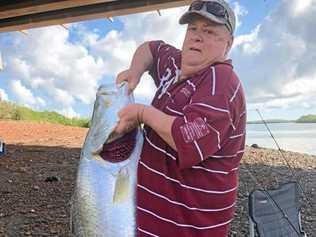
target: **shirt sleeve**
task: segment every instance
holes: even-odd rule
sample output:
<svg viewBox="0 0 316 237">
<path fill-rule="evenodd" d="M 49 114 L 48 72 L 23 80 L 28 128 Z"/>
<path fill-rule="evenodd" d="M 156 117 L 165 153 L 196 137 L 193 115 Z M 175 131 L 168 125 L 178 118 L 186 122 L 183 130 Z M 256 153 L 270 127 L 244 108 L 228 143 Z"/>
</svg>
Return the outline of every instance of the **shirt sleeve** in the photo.
<svg viewBox="0 0 316 237">
<path fill-rule="evenodd" d="M 201 162 L 210 157 L 214 156 L 220 149 L 230 135 L 234 125 L 232 123 L 228 99 L 224 94 L 218 94 L 220 95 L 213 96 L 209 95 L 184 107 L 183 112 L 184 115 L 175 119 L 173 123 L 171 132 L 178 152 L 178 163 L 180 168 L 189 168 Z"/>
<path fill-rule="evenodd" d="M 179 51 L 179 50 L 172 46 L 168 44 L 167 45 L 164 41 L 158 40 L 160 41 L 150 41 L 149 43 L 149 47 L 153 57 L 153 62 L 152 66 L 149 71 L 149 73 L 154 80 L 154 81 L 157 87 L 158 86 L 162 77 L 166 67 L 169 61 L 170 56 L 175 56 Z"/>
</svg>

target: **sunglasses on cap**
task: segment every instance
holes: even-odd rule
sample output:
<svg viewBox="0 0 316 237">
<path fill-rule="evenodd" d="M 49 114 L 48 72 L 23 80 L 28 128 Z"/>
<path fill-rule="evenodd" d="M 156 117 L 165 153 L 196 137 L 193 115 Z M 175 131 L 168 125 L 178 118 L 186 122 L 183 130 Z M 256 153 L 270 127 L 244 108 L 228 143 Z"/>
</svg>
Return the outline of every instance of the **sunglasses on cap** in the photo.
<svg viewBox="0 0 316 237">
<path fill-rule="evenodd" d="M 225 7 L 218 3 L 219 2 L 205 1 L 194 1 L 190 6 L 189 11 L 193 10 L 198 11 L 200 11 L 206 4 L 206 11 L 211 14 L 219 18 L 221 18 L 225 20 L 225 26 L 228 28 L 229 32 L 232 32 L 232 26 L 230 22 L 228 12 Z"/>
</svg>

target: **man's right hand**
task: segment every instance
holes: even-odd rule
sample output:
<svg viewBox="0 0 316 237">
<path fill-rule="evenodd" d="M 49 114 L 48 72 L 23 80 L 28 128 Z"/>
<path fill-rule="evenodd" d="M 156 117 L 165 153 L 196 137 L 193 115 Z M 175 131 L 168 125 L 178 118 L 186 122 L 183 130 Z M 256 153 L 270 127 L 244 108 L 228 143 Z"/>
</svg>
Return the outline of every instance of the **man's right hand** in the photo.
<svg viewBox="0 0 316 237">
<path fill-rule="evenodd" d="M 116 83 L 118 84 L 124 81 L 128 81 L 128 85 L 129 93 L 130 93 L 135 89 L 139 82 L 141 78 L 142 74 L 150 69 L 153 62 L 153 57 L 150 50 L 149 46 L 149 42 L 145 42 L 138 47 L 135 52 L 129 69 L 126 70 L 119 73 L 116 79 Z"/>
<path fill-rule="evenodd" d="M 118 84 L 123 83 L 121 82 L 126 81 L 128 84 L 128 93 L 130 94 L 135 89 L 139 82 L 141 77 L 141 75 L 133 70 L 132 69 L 128 69 L 121 72 L 117 75 L 116 82 Z"/>
</svg>

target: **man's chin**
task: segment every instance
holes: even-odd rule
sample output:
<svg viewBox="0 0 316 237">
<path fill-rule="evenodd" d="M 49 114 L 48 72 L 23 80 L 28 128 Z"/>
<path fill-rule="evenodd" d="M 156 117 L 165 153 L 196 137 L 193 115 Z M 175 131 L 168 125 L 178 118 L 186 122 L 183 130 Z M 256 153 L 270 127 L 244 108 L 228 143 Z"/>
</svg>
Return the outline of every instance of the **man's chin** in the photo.
<svg viewBox="0 0 316 237">
<path fill-rule="evenodd" d="M 202 65 L 202 62 L 199 60 L 195 60 L 191 58 L 186 61 L 186 65 L 192 67 L 197 67 L 198 65 L 198 67 Z"/>
</svg>

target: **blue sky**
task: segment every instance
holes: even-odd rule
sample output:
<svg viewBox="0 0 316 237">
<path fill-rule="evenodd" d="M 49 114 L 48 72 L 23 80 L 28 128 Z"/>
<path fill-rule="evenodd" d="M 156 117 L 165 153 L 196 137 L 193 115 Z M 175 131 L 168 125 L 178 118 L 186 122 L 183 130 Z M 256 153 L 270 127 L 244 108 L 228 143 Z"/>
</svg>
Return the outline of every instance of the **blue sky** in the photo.
<svg viewBox="0 0 316 237">
<path fill-rule="evenodd" d="M 60 26 L 54 26 L 28 30 L 27 36 L 19 32 L 0 33 L 0 50 L 4 67 L 0 74 L 0 93 L 3 99 L 28 106 L 38 110 L 54 110 L 69 116 L 89 117 L 92 109 L 96 90 L 100 84 L 114 81 L 117 73 L 127 68 L 134 51 L 138 45 L 147 40 L 161 39 L 180 48 L 185 32 L 185 27 L 178 24 L 179 17 L 185 11 L 186 7 L 161 10 L 161 16 L 156 12 L 150 12 L 126 16 L 114 17 L 114 22 L 104 19 L 69 24 L 67 30 Z M 234 45 L 230 55 L 233 60 L 235 69 L 241 80 L 245 89 L 248 109 L 248 120 L 259 120 L 258 114 L 254 110 L 258 108 L 265 118 L 274 118 L 295 119 L 304 114 L 316 114 L 316 78 L 316 69 L 314 65 L 316 57 L 316 35 L 313 31 L 316 19 L 316 0 L 244 0 L 238 1 L 230 0 L 238 19 Z M 137 102 L 149 103 L 155 89 L 151 79 L 148 75 L 144 75 L 140 84 L 135 92 Z"/>
</svg>

